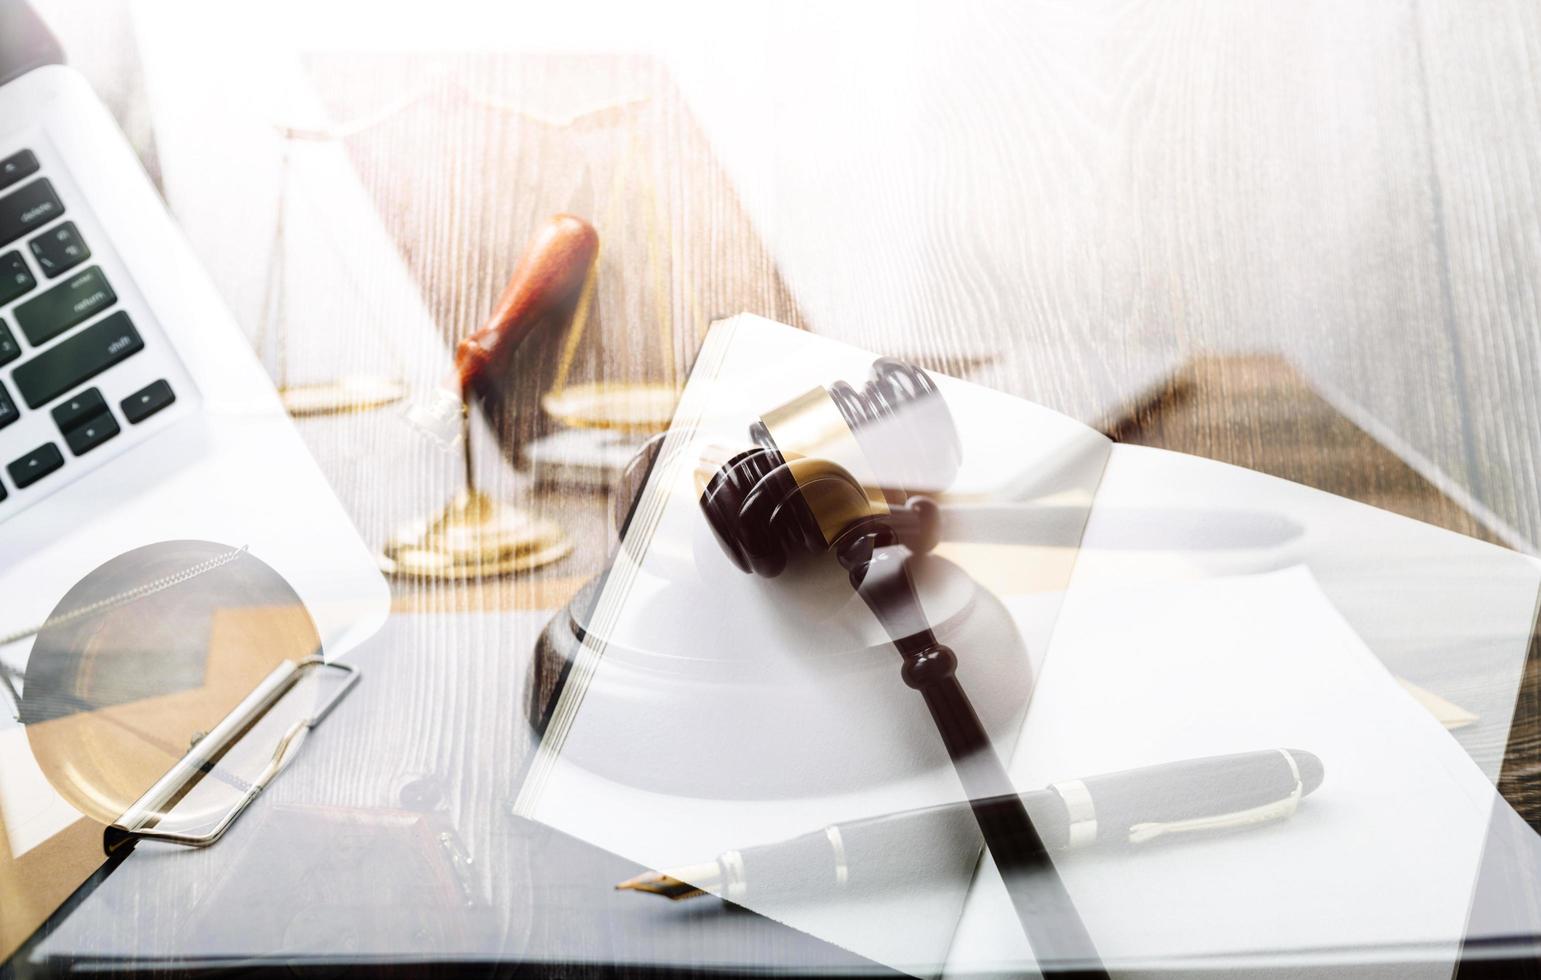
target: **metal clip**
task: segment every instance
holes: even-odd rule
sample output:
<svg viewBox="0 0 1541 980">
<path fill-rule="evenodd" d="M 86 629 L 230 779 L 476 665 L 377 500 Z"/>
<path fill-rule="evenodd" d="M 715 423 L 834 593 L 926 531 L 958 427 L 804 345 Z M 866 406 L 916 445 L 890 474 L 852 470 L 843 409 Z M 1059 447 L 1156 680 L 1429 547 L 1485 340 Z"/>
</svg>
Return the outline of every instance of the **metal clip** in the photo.
<svg viewBox="0 0 1541 980">
<path fill-rule="evenodd" d="M 282 663 L 206 735 L 198 740 L 178 762 L 104 831 L 104 850 L 110 855 L 128 843 L 140 840 L 154 840 L 201 848 L 216 843 L 254 800 L 287 765 L 310 730 L 319 725 L 359 680 L 359 671 L 351 665 L 325 662 L 319 655 L 302 661 Z M 183 797 L 247 732 L 312 670 L 333 669 L 347 674 L 341 684 L 313 716 L 295 722 L 279 740 L 269 761 L 257 778 L 205 834 L 189 834 L 156 828 L 169 807 Z"/>
<path fill-rule="evenodd" d="M 1294 778 L 1294 788 L 1283 799 L 1244 810 L 1178 821 L 1137 823 L 1130 827 L 1128 841 L 1132 844 L 1144 843 L 1164 836 L 1235 829 L 1269 822 L 1291 816 L 1297 809 L 1304 793 L 1303 782 L 1296 762 L 1288 751 L 1280 750 L 1287 763 Z"/>
</svg>

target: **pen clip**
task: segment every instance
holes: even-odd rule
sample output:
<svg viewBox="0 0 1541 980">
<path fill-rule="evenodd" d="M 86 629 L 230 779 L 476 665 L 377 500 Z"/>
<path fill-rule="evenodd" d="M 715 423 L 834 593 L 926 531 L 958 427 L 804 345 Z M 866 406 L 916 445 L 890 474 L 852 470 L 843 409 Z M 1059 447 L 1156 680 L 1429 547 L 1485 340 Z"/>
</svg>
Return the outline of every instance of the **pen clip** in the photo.
<svg viewBox="0 0 1541 980">
<path fill-rule="evenodd" d="M 1235 812 L 1168 822 L 1146 822 L 1132 825 L 1129 830 L 1128 843 L 1139 844 L 1174 834 L 1197 833 L 1235 829 L 1270 822 L 1291 816 L 1297 809 L 1305 791 L 1297 763 L 1288 751 L 1280 750 L 1289 767 L 1294 779 L 1294 785 L 1290 793 L 1280 800 Z"/>
</svg>

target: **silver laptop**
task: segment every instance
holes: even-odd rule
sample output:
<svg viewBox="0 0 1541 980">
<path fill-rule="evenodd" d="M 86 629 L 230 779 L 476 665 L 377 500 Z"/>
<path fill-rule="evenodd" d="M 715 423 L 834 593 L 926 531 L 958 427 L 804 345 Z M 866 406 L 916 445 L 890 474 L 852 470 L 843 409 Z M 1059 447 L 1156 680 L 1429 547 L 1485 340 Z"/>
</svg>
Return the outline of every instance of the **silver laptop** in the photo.
<svg viewBox="0 0 1541 980">
<path fill-rule="evenodd" d="M 113 556 L 162 540 L 198 539 L 245 549 L 280 573 L 306 602 L 329 657 L 342 653 L 378 628 L 388 610 L 388 591 L 375 562 L 283 411 L 271 383 L 170 218 L 122 133 L 81 76 L 63 65 L 44 65 L 0 85 L 0 641 L 43 621 L 72 585 Z M 30 641 L 22 637 L 0 644 L 0 664 L 23 676 Z"/>
</svg>

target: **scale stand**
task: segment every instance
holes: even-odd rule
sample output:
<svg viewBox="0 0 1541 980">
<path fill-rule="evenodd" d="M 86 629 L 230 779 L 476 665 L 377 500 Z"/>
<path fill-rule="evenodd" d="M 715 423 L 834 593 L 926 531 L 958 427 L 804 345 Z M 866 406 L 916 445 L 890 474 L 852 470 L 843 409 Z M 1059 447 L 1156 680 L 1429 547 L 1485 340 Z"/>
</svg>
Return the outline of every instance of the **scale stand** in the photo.
<svg viewBox="0 0 1541 980">
<path fill-rule="evenodd" d="M 563 558 L 572 551 L 572 543 L 558 525 L 482 493 L 475 484 L 469 405 L 462 403 L 462 437 L 465 487 L 436 517 L 401 527 L 386 545 L 381 567 L 388 573 L 408 578 L 466 580 L 503 575 L 529 570 Z"/>
</svg>

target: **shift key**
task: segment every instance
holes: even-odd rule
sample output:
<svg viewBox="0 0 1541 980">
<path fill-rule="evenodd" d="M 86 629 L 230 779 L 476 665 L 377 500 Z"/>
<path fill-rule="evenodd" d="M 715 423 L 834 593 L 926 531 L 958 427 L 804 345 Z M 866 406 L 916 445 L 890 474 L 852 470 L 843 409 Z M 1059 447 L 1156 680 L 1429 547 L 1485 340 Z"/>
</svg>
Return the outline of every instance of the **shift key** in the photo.
<svg viewBox="0 0 1541 980">
<path fill-rule="evenodd" d="M 70 277 L 58 285 L 17 306 L 14 311 L 17 323 L 30 343 L 35 346 L 43 344 L 84 320 L 114 304 L 116 296 L 99 267 L 93 267 Z"/>
<path fill-rule="evenodd" d="M 125 311 L 118 311 L 82 330 L 15 369 L 12 376 L 21 396 L 30 408 L 38 408 L 108 368 L 142 350 L 143 342 Z"/>
</svg>

